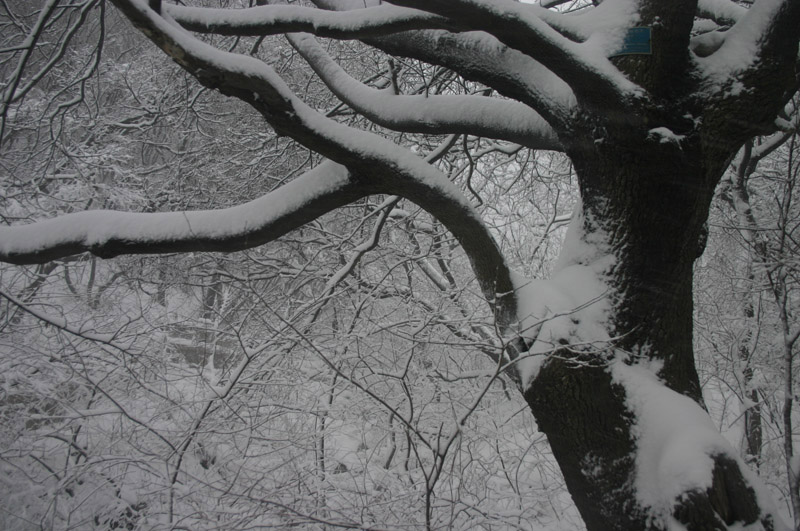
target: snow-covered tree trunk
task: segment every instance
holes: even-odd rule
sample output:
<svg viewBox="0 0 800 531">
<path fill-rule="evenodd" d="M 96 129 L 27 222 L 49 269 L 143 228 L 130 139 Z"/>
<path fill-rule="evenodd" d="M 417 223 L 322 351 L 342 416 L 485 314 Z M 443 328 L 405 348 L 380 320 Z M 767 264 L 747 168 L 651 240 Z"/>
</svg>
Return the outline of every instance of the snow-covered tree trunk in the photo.
<svg viewBox="0 0 800 531">
<path fill-rule="evenodd" d="M 656 97 L 648 105 L 617 110 L 586 100 L 565 147 L 578 173 L 583 201 L 583 214 L 578 236 L 584 243 L 583 256 L 565 257 L 561 266 L 574 262 L 590 265 L 609 295 L 602 323 L 609 336 L 605 349 L 583 327 L 597 327 L 576 312 L 570 331 L 558 330 L 550 342 L 564 345 L 553 354 L 539 357 L 525 383 L 525 396 L 541 428 L 548 436 L 572 494 L 590 530 L 611 529 L 668 529 L 679 523 L 690 530 L 725 529 L 740 523 L 770 530 L 784 525 L 765 501 L 752 474 L 707 419 L 695 366 L 692 341 L 693 315 L 692 275 L 694 261 L 703 253 L 708 210 L 717 183 L 742 142 L 770 124 L 786 97 L 778 87 L 792 84 L 781 61 L 796 62 L 796 50 L 760 65 L 762 80 L 773 80 L 757 90 L 746 76 L 740 79 L 745 88 L 736 99 L 717 94 L 705 100 L 697 97 L 696 81 L 686 74 L 690 59 L 682 51 L 686 44 L 659 39 L 685 35 L 678 26 L 691 23 L 681 12 L 691 3 L 672 2 L 668 16 L 659 2 L 642 2 L 640 14 L 646 22 L 657 11 L 663 26 L 655 25 L 653 43 L 668 49 L 654 58 L 623 57 L 615 64 Z M 777 102 L 778 107 L 765 109 L 765 101 Z"/>
<path fill-rule="evenodd" d="M 704 216 L 713 190 L 712 181 L 692 170 L 691 164 L 676 168 L 677 141 L 671 139 L 664 148 L 657 144 L 650 158 L 646 141 L 632 161 L 609 164 L 614 173 L 601 180 L 621 179 L 613 191 L 583 188 L 583 216 L 572 228 L 583 241 L 582 253 L 562 260 L 562 267 L 578 264 L 590 266 L 608 292 L 608 303 L 601 314 L 573 314 L 573 327 L 555 331 L 565 335 L 549 339 L 564 346 L 538 360 L 526 383 L 525 396 L 542 431 L 547 435 L 571 493 L 589 529 L 669 529 L 677 521 L 690 530 L 725 529 L 734 523 L 761 524 L 764 529 L 776 529 L 775 516 L 764 506 L 750 472 L 716 430 L 705 413 L 692 350 L 692 265 L 703 249 Z M 602 325 L 608 332 L 608 343 L 591 341 L 591 329 Z M 577 171 L 599 171 L 596 166 Z"/>
</svg>

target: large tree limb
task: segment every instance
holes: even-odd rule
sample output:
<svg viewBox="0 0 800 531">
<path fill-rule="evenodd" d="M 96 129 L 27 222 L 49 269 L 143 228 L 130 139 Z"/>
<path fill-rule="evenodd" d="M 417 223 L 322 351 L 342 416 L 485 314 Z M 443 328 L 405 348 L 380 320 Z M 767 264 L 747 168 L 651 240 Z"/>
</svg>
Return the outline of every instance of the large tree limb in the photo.
<svg viewBox="0 0 800 531">
<path fill-rule="evenodd" d="M 165 5 L 163 10 L 185 28 L 193 32 L 243 36 L 258 36 L 297 32 L 307 32 L 318 36 L 342 39 L 354 39 L 378 36 L 410 30 L 425 29 L 451 29 L 446 18 L 411 9 L 387 5 L 376 6 L 345 12 L 338 12 L 295 6 L 280 5 L 255 7 L 244 9 L 216 9 Z"/>
<path fill-rule="evenodd" d="M 777 129 L 775 122 L 778 114 L 797 89 L 798 45 L 800 41 L 800 0 L 768 0 L 754 4 L 729 31 L 725 32 L 713 53 L 696 60 L 703 80 L 702 95 L 707 110 L 703 123 L 726 122 L 728 127 L 718 127 L 709 143 L 719 143 L 720 133 L 730 134 L 733 147 L 737 148 L 752 136 L 770 134 Z"/>
<path fill-rule="evenodd" d="M 698 0 L 698 6 L 697 15 L 701 18 L 709 19 L 720 25 L 732 25 L 748 12 L 746 8 L 729 0 Z"/>
<path fill-rule="evenodd" d="M 519 52 L 508 48 L 488 34 L 477 32 L 455 34 L 443 31 L 428 30 L 371 39 L 365 41 L 389 54 L 413 58 L 453 70 L 465 78 L 482 83 L 496 90 L 503 95 L 526 104 L 542 116 L 559 135 L 569 133 L 572 124 L 575 99 L 572 88 L 539 63 Z"/>
<path fill-rule="evenodd" d="M 516 302 L 508 267 L 488 229 L 461 191 L 439 171 L 413 154 L 380 137 L 339 124 L 318 113 L 299 100 L 271 68 L 257 59 L 221 51 L 196 39 L 181 28 L 158 15 L 140 0 L 114 0 L 115 5 L 156 44 L 203 84 L 240 99 L 257 109 L 275 129 L 293 138 L 313 150 L 347 167 L 351 178 L 345 182 L 337 181 L 325 189 L 324 183 L 316 183 L 318 193 L 312 193 L 314 207 L 306 214 L 297 210 L 305 210 L 308 203 L 300 200 L 298 191 L 285 199 L 295 208 L 285 213 L 297 226 L 360 196 L 378 193 L 393 194 L 408 198 L 436 216 L 457 238 L 467 254 L 485 297 L 494 308 L 501 329 L 507 330 L 516 321 Z M 88 224 L 98 219 L 73 218 L 80 227 L 66 244 L 63 238 L 51 239 L 46 235 L 60 223 L 54 220 L 38 227 L 5 229 L 3 259 L 19 263 L 44 261 L 45 257 L 88 249 L 106 256 L 99 240 L 105 241 L 109 256 L 136 248 L 141 229 L 132 229 L 136 234 L 126 233 L 116 224 L 123 237 L 110 233 L 99 239 L 88 229 Z M 229 250 L 220 248 L 219 242 L 207 236 L 196 238 L 186 235 L 182 249 L 171 245 L 177 238 L 154 235 L 143 252 L 169 252 L 188 249 Z M 24 238 L 38 239 L 40 243 L 26 250 L 13 231 L 24 231 Z M 223 242 L 242 237 L 242 227 L 222 237 Z M 204 225 L 206 233 L 215 230 L 212 223 Z M 274 237 L 277 224 L 269 222 L 274 232 L 263 232 Z M 194 232 L 190 222 L 181 233 Z M 147 230 L 158 230 L 150 223 Z"/>
<path fill-rule="evenodd" d="M 165 6 L 165 12 L 185 28 L 193 32 L 229 35 L 263 35 L 294 32 L 307 32 L 317 36 L 345 39 L 370 39 L 412 30 L 414 35 L 425 29 L 455 29 L 448 19 L 417 10 L 388 5 L 368 5 L 360 2 L 355 5 L 345 2 L 328 5 L 323 2 L 323 7 L 336 10 L 306 8 L 291 6 L 265 6 L 240 10 L 191 8 L 174 5 Z M 521 100 L 527 103 L 534 102 L 534 108 L 554 107 L 555 101 L 569 95 L 571 91 L 538 63 L 528 60 L 531 65 L 522 69 L 517 57 L 508 57 L 504 50 L 498 50 L 497 45 L 482 38 L 480 43 L 474 36 L 460 39 L 459 47 L 469 43 L 474 48 L 481 47 L 470 54 L 469 63 L 485 63 L 494 73 L 509 65 L 525 73 L 524 80 L 529 83 L 516 82 L 517 88 L 526 87 L 526 97 Z M 548 22 L 562 33 L 580 33 L 581 24 L 573 27 L 566 23 L 569 19 L 554 18 L 556 14 L 541 10 Z M 382 125 L 406 132 L 439 132 L 402 127 L 398 128 L 378 119 L 378 113 L 365 111 L 363 107 L 357 110 Z M 543 139 L 546 145 L 532 146 L 548 149 L 558 149 L 551 133 L 546 133 Z M 475 132 L 471 134 L 511 140 L 524 145 L 531 145 L 520 138 L 510 138 Z M 508 95 L 509 90 L 494 86 L 491 80 L 495 75 L 477 79 Z M 397 37 L 396 42 L 404 42 L 407 49 L 410 42 L 406 35 Z M 458 67 L 453 61 L 445 61 L 440 65 Z M 539 92 L 554 92 L 551 96 L 538 96 Z M 442 112 L 438 111 L 439 119 L 430 119 L 426 121 L 441 121 Z M 353 97 L 346 103 L 355 108 Z M 466 60 L 463 50 L 457 53 Z M 442 132 L 465 132 L 453 129 Z M 533 137 L 539 139 L 544 135 L 538 134 Z M 567 107 L 562 100 L 560 107 Z"/>
<path fill-rule="evenodd" d="M 607 59 L 622 36 L 621 32 L 600 36 L 601 42 L 576 43 L 559 33 L 536 15 L 537 6 L 530 6 L 510 0 L 495 0 L 491 2 L 480 0 L 392 0 L 394 4 L 420 9 L 449 18 L 457 26 L 470 30 L 486 31 L 508 46 L 519 51 L 541 63 L 571 86 L 578 100 L 595 107 L 624 106 L 630 96 L 639 92 L 638 87 L 632 83 Z M 618 12 L 620 30 L 633 24 L 635 13 L 629 13 L 625 16 Z"/>
<path fill-rule="evenodd" d="M 279 5 L 254 7 L 242 9 L 228 9 L 189 7 L 173 4 L 164 4 L 163 9 L 184 27 L 192 32 L 244 36 L 259 36 L 295 32 L 306 32 L 322 37 L 341 39 L 355 39 L 371 37 L 412 30 L 435 29 L 458 30 L 445 18 L 413 9 L 399 7 L 388 4 L 370 5 L 362 4 L 345 12 L 314 9 L 298 6 Z M 540 9 L 538 13 L 542 20 L 562 34 L 576 41 L 584 40 L 580 25 L 573 24 L 575 17 L 565 17 L 556 12 Z"/>
<path fill-rule="evenodd" d="M 714 53 L 700 60 L 700 66 L 709 83 L 723 84 L 732 77 L 747 71 L 762 71 L 767 68 L 774 68 L 776 62 L 785 68 L 786 64 L 790 65 L 797 60 L 800 35 L 800 0 L 771 0 L 757 3 L 738 18 L 734 26 L 724 34 L 724 41 Z"/>
<path fill-rule="evenodd" d="M 435 134 L 468 134 L 510 141 L 536 149 L 559 150 L 560 145 L 553 130 L 539 115 L 523 104 L 507 100 L 477 96 L 440 95 L 434 96 L 401 96 L 387 90 L 372 89 L 349 76 L 322 48 L 312 36 L 305 34 L 293 34 L 287 36 L 292 44 L 337 97 L 354 109 L 379 125 L 396 131 Z"/>
<path fill-rule="evenodd" d="M 276 190 L 248 203 L 230 208 L 217 210 L 158 213 L 131 213 L 102 210 L 78 212 L 26 225 L 0 227 L 0 261 L 18 264 L 41 263 L 85 252 L 104 258 L 125 254 L 147 254 L 204 251 L 236 251 L 254 247 L 273 240 L 317 218 L 321 215 L 366 195 L 342 166 L 329 162 L 319 166 Z"/>
<path fill-rule="evenodd" d="M 392 55 L 412 58 L 451 69 L 466 78 L 487 85 L 505 96 L 526 104 L 537 112 L 559 133 L 569 133 L 573 118 L 575 98 L 570 86 L 541 64 L 523 53 L 508 47 L 489 34 L 481 32 L 455 33 L 439 30 L 418 30 L 398 34 L 364 39 L 366 43 Z M 364 8 L 364 0 L 351 2 L 347 0 L 311 0 L 322 9 L 347 12 Z"/>
</svg>

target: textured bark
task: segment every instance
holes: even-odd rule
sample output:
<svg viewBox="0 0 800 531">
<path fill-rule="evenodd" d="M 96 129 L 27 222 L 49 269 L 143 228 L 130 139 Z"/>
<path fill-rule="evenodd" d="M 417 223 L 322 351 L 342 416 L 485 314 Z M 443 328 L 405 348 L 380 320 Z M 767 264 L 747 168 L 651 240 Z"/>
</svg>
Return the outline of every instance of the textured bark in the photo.
<svg viewBox="0 0 800 531">
<path fill-rule="evenodd" d="M 693 311 L 693 264 L 704 248 L 704 228 L 714 190 L 737 146 L 734 139 L 705 150 L 701 138 L 704 132 L 688 122 L 670 121 L 670 129 L 682 139 L 665 138 L 646 133 L 656 115 L 645 112 L 621 118 L 610 116 L 589 118 L 575 134 L 568 148 L 578 174 L 585 213 L 583 231 L 595 241 L 604 234 L 606 251 L 616 258 L 607 278 L 613 289 L 609 334 L 616 339 L 613 352 L 576 352 L 575 348 L 566 348 L 552 356 L 524 394 L 541 430 L 547 435 L 571 493 L 590 531 L 666 529 L 665 520 L 639 504 L 636 490 L 637 420 L 627 404 L 625 389 L 613 381 L 609 361 L 623 353 L 627 363 L 655 362 L 661 365 L 658 375 L 667 386 L 704 406 L 695 364 L 692 341 Z M 713 486 L 706 491 L 690 490 L 675 500 L 672 516 L 691 531 L 725 529 L 733 523 L 760 523 L 765 530 L 775 528 L 770 515 L 763 512 L 738 463 L 725 455 L 714 455 Z"/>
<path fill-rule="evenodd" d="M 546 434 L 572 497 L 590 531 L 612 529 L 646 529 L 646 514 L 636 508 L 635 495 L 630 478 L 634 470 L 635 441 L 631 433 L 632 418 L 624 405 L 624 389 L 614 385 L 603 361 L 594 356 L 568 356 L 567 352 L 562 352 L 563 357 L 554 357 L 543 369 L 525 395 L 541 431 Z"/>
</svg>

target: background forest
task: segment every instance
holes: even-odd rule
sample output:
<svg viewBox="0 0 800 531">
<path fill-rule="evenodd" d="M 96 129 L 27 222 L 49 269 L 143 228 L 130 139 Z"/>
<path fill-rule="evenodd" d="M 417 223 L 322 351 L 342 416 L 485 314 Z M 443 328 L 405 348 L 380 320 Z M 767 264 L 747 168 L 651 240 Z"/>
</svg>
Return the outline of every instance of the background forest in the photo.
<svg viewBox="0 0 800 531">
<path fill-rule="evenodd" d="M 126 257 L 105 261 L 85 255 L 37 266 L 0 266 L 0 529 L 221 529 L 288 528 L 579 529 L 583 526 L 549 450 L 514 383 L 491 362 L 501 350 L 490 311 L 459 248 L 445 229 L 413 204 L 392 196 L 372 196 L 336 211 L 275 242 L 245 252 Z M 93 208 L 153 212 L 232 206 L 249 201 L 322 162 L 319 156 L 276 134 L 242 104 L 198 85 L 100 0 L 82 0 L 63 5 L 41 30 L 40 43 L 19 76 L 20 50 L 43 9 L 37 1 L 0 2 L 0 74 L 3 99 L 0 153 L 0 220 L 7 225 Z M 705 253 L 696 265 L 695 341 L 704 397 L 718 426 L 769 486 L 782 513 L 792 521 L 785 451 L 800 439 L 800 428 L 791 425 L 792 399 L 797 396 L 798 284 L 800 272 L 800 141 L 796 100 L 788 132 L 751 141 L 732 162 L 714 200 Z M 545 276 L 553 266 L 578 193 L 570 162 L 563 155 L 472 136 L 427 136 L 379 130 L 383 135 L 427 157 L 469 193 L 514 268 L 529 277 Z M 352 76 L 376 88 L 407 94 L 476 94 L 489 90 L 443 69 L 412 60 L 391 59 L 359 43 L 324 41 L 327 50 Z M 281 36 L 256 38 L 208 37 L 218 47 L 262 56 L 308 104 L 339 121 L 375 131 L 379 128 L 337 101 Z"/>
</svg>

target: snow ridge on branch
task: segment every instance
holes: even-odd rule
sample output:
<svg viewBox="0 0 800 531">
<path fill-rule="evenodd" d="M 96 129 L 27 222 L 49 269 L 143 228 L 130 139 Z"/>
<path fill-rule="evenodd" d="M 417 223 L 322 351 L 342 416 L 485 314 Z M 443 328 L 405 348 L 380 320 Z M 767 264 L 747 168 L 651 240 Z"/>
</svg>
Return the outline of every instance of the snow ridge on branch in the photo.
<svg viewBox="0 0 800 531">
<path fill-rule="evenodd" d="M 498 0 L 490 3 L 477 0 L 393 0 L 395 4 L 419 9 L 450 18 L 466 30 L 478 30 L 491 34 L 506 45 L 523 53 L 540 62 L 572 87 L 578 99 L 590 103 L 608 105 L 622 105 L 628 97 L 639 92 L 639 88 L 611 64 L 607 57 L 623 36 L 620 32 L 608 41 L 604 35 L 601 42 L 577 43 L 565 37 L 535 14 L 541 8 L 518 3 L 512 0 Z M 618 12 L 617 28 L 621 29 L 632 26 L 636 19 L 635 11 L 631 10 L 626 16 L 621 16 L 624 11 Z"/>
<path fill-rule="evenodd" d="M 107 232 L 95 228 L 97 214 L 81 213 L 72 217 L 67 235 L 54 230 L 64 219 L 4 229 L 1 259 L 17 263 L 34 263 L 89 250 L 100 256 L 113 256 L 120 253 L 166 253 L 181 250 L 233 250 L 266 242 L 284 233 L 282 227 L 295 228 L 364 195 L 379 193 L 399 195 L 437 213 L 440 220 L 458 239 L 469 257 L 484 294 L 495 306 L 500 323 L 512 323 L 516 312 L 514 296 L 498 297 L 496 293 L 511 293 L 510 270 L 488 229 L 463 193 L 441 172 L 409 151 L 371 133 L 351 128 L 327 118 L 302 102 L 267 64 L 255 58 L 222 51 L 195 38 L 168 16 L 161 17 L 140 0 L 114 0 L 115 4 L 157 45 L 203 84 L 250 104 L 277 130 L 347 168 L 351 181 L 314 185 L 313 202 L 303 201 L 297 188 L 286 199 L 289 209 L 283 214 L 285 221 L 267 222 L 257 239 L 243 226 L 237 231 L 215 232 L 214 224 L 205 224 L 201 233 L 191 224 L 208 218 L 208 212 L 186 223 L 188 213 L 165 214 L 170 218 L 149 217 L 137 219 L 138 229 L 130 228 L 130 214 L 116 213 L 102 221 L 117 228 Z M 160 225 L 181 226 L 181 217 L 185 220 L 181 229 L 163 234 Z"/>
<path fill-rule="evenodd" d="M 235 251 L 254 247 L 275 239 L 327 212 L 335 204 L 342 206 L 363 196 L 344 167 L 328 161 L 274 191 L 248 203 L 225 209 L 214 210 L 158 213 L 133 213 L 104 210 L 93 210 L 74 213 L 26 225 L 0 227 L 0 260 L 18 264 L 41 263 L 85 252 L 108 258 L 125 253 L 139 254 L 202 251 Z"/>
<path fill-rule="evenodd" d="M 261 6 L 243 9 L 223 9 L 188 7 L 177 5 L 167 5 L 164 11 L 185 28 L 193 32 L 245 36 L 259 36 L 292 32 L 309 32 L 322 37 L 350 39 L 377 36 L 410 30 L 450 28 L 447 19 L 416 10 L 388 5 L 376 6 L 345 13 L 295 6 Z"/>
<path fill-rule="evenodd" d="M 526 106 L 516 102 L 478 96 L 445 95 L 423 96 L 408 96 L 396 95 L 392 91 L 372 89 L 349 76 L 322 48 L 313 37 L 307 34 L 291 34 L 286 37 L 337 97 L 357 111 L 379 125 L 398 131 L 435 134 L 468 134 L 510 141 L 532 148 L 558 150 L 560 146 L 554 131 L 539 115 Z"/>
</svg>

